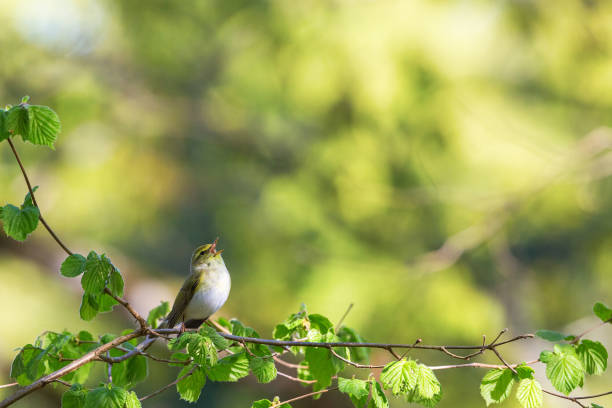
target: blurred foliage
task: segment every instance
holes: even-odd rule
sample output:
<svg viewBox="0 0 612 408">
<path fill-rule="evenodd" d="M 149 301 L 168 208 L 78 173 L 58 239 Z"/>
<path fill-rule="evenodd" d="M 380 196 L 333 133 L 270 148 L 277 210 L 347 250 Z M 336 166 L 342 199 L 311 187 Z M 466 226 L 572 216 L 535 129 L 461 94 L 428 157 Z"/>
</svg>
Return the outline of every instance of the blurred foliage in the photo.
<svg viewBox="0 0 612 408">
<path fill-rule="evenodd" d="M 141 293 L 142 311 L 159 303 L 164 292 L 135 291 L 150 280 L 161 280 L 168 301 L 186 273 L 191 249 L 219 235 L 233 279 L 232 293 L 221 314 L 238 317 L 264 334 L 302 302 L 338 320 L 350 302 L 356 305 L 347 320 L 370 340 L 409 342 L 420 336 L 427 343 L 474 342 L 508 325 L 514 331 L 554 328 L 587 315 L 594 299 L 609 300 L 612 236 L 611 131 L 602 127 L 612 125 L 612 3 L 596 0 L 560 0 L 554 8 L 541 1 L 300 1 L 228 1 L 190 2 L 85 0 L 6 0 L 0 10 L 2 61 L 0 65 L 0 101 L 16 104 L 27 93 L 34 103 L 52 106 L 63 120 L 56 153 L 17 144 L 36 185 L 43 214 L 73 247 L 106 249 L 127 275 L 127 293 Z M 57 281 L 61 255 L 41 229 L 22 247 L 1 240 L 0 289 L 10 288 L 10 304 L 21 311 L 23 329 L 3 348 L 3 353 L 45 329 L 69 329 L 79 316 L 62 302 L 78 303 L 78 290 L 71 300 L 47 289 Z M 430 268 L 420 256 L 441 247 L 453 234 L 498 222 L 501 228 L 478 239 L 459 235 L 467 251 L 443 268 Z M 3 202 L 20 202 L 26 189 L 7 145 L 0 146 L 0 196 Z M 452 406 L 459 396 L 467 407 L 480 404 L 478 391 L 463 393 L 463 385 L 477 382 L 482 373 L 442 373 L 446 391 L 440 407 Z M 207 386 L 203 393 L 225 405 L 234 403 L 228 387 Z M 32 278 L 27 261 L 34 256 L 52 276 Z M 70 310 L 49 328 L 49 312 Z M 4 313 L 0 327 L 15 327 L 14 317 Z M 150 406 L 166 406 L 177 398 L 169 394 Z M 340 406 L 337 397 L 328 397 L 316 403 Z M 27 287 L 35 303 L 13 289 Z M 248 392 L 261 396 L 271 389 L 259 386 Z M 536 357 L 516 352 L 517 360 Z"/>
</svg>

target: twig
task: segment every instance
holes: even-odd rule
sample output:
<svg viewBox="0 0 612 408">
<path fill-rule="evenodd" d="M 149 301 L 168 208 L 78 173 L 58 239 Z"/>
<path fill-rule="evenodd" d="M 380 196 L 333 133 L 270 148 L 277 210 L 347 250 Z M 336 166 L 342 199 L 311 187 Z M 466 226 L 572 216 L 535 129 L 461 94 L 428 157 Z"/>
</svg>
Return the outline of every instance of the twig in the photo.
<svg viewBox="0 0 612 408">
<path fill-rule="evenodd" d="M 480 368 L 503 369 L 508 367 L 504 365 L 499 365 L 480 363 L 475 362 L 473 363 L 468 363 L 452 365 L 434 366 L 428 366 L 432 370 L 442 370 L 458 368 Z M 524 363 L 529 365 L 539 362 L 539 359 Z M 517 367 L 523 363 L 518 364 L 513 364 L 509 366 L 513 368 Z"/>
<path fill-rule="evenodd" d="M 612 323 L 612 318 L 611 318 L 596 325 L 588 329 L 576 336 L 575 337 L 570 343 L 571 344 L 577 344 L 580 340 L 583 337 L 589 333 L 609 323 Z"/>
<path fill-rule="evenodd" d="M 299 400 L 312 396 L 324 393 L 330 391 L 339 389 L 337 388 L 339 387 L 334 387 L 332 388 L 325 389 L 318 391 L 309 393 L 290 399 L 286 400 L 270 406 L 270 408 L 276 408 L 281 406 L 284 404 L 286 404 Z"/>
<path fill-rule="evenodd" d="M 336 326 L 336 334 L 337 334 L 341 326 L 341 325 L 353 307 L 355 305 L 352 303 L 351 302 L 347 309 L 338 322 Z"/>
<path fill-rule="evenodd" d="M 18 385 L 18 383 L 16 382 L 12 382 L 14 383 L 11 383 L 0 385 L 0 389 L 5 388 L 7 388 Z"/>
<path fill-rule="evenodd" d="M 317 382 L 317 380 L 306 380 L 295 377 L 279 371 L 277 371 L 277 374 L 292 381 L 299 382 L 305 384 L 312 384 Z"/>
<path fill-rule="evenodd" d="M 547 394 L 553 396 L 571 401 L 583 408 L 587 408 L 587 405 L 582 404 L 579 400 L 579 398 L 567 396 L 562 394 L 557 393 L 546 390 L 543 389 L 542 391 Z"/>
<path fill-rule="evenodd" d="M 357 368 L 382 368 L 386 366 L 384 365 L 366 365 L 353 362 L 343 357 L 336 352 L 334 351 L 332 347 L 329 347 L 330 352 L 337 358 L 344 362 Z"/>
<path fill-rule="evenodd" d="M 193 373 L 198 366 L 194 364 L 194 367 L 187 373 L 170 383 L 158 390 L 154 392 L 143 397 L 139 398 L 139 401 L 143 401 L 153 397 L 159 394 L 175 385 L 181 381 L 185 378 L 186 378 L 193 374 Z"/>
<path fill-rule="evenodd" d="M 20 168 L 28 188 L 28 190 L 32 199 L 32 203 L 39 209 L 39 218 L 41 222 L 53 238 L 57 243 L 68 255 L 72 255 L 74 253 L 69 250 L 50 227 L 45 220 L 40 212 L 40 209 L 35 198 L 34 192 L 24 167 L 16 150 L 13 143 L 12 144 L 11 138 L 6 138 L 16 159 Z"/>
<path fill-rule="evenodd" d="M 126 309 L 138 322 L 141 328 L 147 331 L 152 331 L 146 328 L 148 327 L 146 320 L 125 300 L 119 297 L 114 295 L 107 287 L 103 290 L 114 299 Z"/>
</svg>

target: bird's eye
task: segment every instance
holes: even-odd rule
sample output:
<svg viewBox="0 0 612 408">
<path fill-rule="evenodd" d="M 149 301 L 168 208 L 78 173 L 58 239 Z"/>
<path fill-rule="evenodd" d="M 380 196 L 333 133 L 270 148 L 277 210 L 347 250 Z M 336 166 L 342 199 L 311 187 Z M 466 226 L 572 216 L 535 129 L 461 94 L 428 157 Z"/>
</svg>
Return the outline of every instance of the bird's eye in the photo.
<svg viewBox="0 0 612 408">
<path fill-rule="evenodd" d="M 200 257 L 201 256 L 205 254 L 205 251 L 201 251 L 200 253 Z"/>
</svg>

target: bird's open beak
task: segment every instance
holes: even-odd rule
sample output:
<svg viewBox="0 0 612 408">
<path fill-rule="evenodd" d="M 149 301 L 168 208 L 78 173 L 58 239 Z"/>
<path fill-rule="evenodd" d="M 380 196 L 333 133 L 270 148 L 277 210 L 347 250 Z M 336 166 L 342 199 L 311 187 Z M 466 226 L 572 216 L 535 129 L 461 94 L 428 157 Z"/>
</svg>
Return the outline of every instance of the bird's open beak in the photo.
<svg viewBox="0 0 612 408">
<path fill-rule="evenodd" d="M 217 242 L 218 244 L 219 237 L 217 237 L 211 246 L 210 250 L 214 257 L 222 253 L 223 251 L 223 249 L 217 251 L 216 248 Z"/>
</svg>

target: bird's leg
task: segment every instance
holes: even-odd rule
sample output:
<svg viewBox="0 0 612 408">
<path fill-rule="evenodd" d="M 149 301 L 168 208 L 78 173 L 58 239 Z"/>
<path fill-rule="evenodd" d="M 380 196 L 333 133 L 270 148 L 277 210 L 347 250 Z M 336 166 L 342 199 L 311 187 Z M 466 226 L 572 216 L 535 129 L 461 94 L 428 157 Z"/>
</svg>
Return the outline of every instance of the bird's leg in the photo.
<svg viewBox="0 0 612 408">
<path fill-rule="evenodd" d="M 183 320 L 180 325 L 180 331 L 179 336 L 185 332 L 186 328 L 184 320 Z"/>
</svg>

